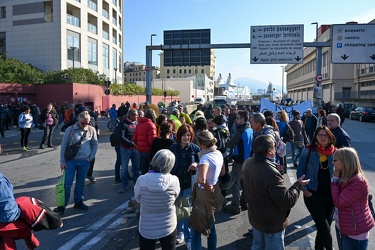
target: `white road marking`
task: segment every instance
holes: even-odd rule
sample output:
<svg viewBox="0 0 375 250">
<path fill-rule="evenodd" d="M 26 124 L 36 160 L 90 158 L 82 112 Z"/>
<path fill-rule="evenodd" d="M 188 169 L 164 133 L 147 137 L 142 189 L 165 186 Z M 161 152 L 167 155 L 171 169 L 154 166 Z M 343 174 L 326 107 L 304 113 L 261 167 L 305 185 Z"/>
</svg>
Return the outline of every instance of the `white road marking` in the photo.
<svg viewBox="0 0 375 250">
<path fill-rule="evenodd" d="M 123 219 L 123 215 L 121 215 L 122 210 L 124 210 L 128 205 L 128 201 L 126 201 L 126 202 L 122 204 L 105 216 L 103 217 L 84 231 L 80 233 L 58 249 L 58 250 L 73 249 L 77 249 L 75 246 L 79 244 L 85 240 L 86 238 L 91 237 L 95 232 L 96 231 L 105 224 L 109 222 L 113 217 L 118 216 L 122 219 Z M 97 237 L 96 235 L 96 240 L 98 241 L 105 237 L 106 233 L 102 234 L 100 233 Z M 119 219 L 118 218 L 115 222 L 110 225 L 107 229 L 115 225 L 116 223 Z"/>
</svg>

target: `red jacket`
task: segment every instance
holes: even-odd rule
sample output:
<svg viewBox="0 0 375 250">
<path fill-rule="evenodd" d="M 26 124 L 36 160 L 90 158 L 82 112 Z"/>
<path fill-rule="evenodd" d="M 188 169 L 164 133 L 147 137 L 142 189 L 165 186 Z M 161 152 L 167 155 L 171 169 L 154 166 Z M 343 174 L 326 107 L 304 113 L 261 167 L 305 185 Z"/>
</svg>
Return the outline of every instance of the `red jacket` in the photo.
<svg viewBox="0 0 375 250">
<path fill-rule="evenodd" d="M 151 119 L 144 117 L 142 117 L 138 119 L 138 123 L 134 132 L 133 137 L 133 141 L 137 147 L 137 150 L 140 152 L 147 153 L 151 153 L 151 149 L 152 143 L 154 139 L 157 135 L 156 134 L 156 128 L 155 124 L 151 121 Z"/>
<path fill-rule="evenodd" d="M 340 183 L 335 182 L 331 184 L 331 190 L 334 206 L 338 209 L 339 223 L 340 231 L 342 235 L 358 235 L 369 231 L 374 225 L 374 220 L 371 213 L 370 209 L 368 205 L 368 199 L 369 191 L 368 182 L 363 178 L 359 174 L 344 183 Z"/>
</svg>

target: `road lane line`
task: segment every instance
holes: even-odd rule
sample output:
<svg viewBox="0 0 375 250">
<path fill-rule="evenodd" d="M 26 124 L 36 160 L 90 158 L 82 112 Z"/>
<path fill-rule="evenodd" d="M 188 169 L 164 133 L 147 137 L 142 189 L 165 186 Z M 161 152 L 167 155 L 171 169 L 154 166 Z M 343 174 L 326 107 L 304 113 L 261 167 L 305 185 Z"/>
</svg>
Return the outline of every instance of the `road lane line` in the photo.
<svg viewBox="0 0 375 250">
<path fill-rule="evenodd" d="M 125 202 L 116 208 L 108 214 L 99 220 L 84 231 L 80 233 L 58 249 L 58 250 L 73 249 L 77 249 L 74 247 L 83 241 L 88 237 L 90 236 L 97 230 L 117 215 L 121 215 L 120 216 L 122 220 L 122 216 L 121 213 L 128 205 L 129 200 Z"/>
<path fill-rule="evenodd" d="M 120 225 L 124 218 L 125 217 L 121 216 L 111 224 L 105 229 L 103 230 L 97 235 L 91 239 L 91 240 L 81 247 L 80 246 L 80 250 L 87 250 L 92 249 L 95 244 L 96 244 L 101 240 L 109 233 L 119 225 Z"/>
</svg>

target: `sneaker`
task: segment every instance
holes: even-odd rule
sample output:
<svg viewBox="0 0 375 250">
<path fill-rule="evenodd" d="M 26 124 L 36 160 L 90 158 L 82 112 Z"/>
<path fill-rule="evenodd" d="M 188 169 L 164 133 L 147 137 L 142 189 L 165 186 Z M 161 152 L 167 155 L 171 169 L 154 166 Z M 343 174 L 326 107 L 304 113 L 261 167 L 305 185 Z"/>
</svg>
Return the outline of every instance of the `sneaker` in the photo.
<svg viewBox="0 0 375 250">
<path fill-rule="evenodd" d="M 239 206 L 236 206 L 232 204 L 228 205 L 224 207 L 224 212 L 228 214 L 238 214 L 242 211 L 241 210 Z"/>
<path fill-rule="evenodd" d="M 74 208 L 82 210 L 88 210 L 88 206 L 83 203 L 83 201 L 78 201 L 80 202 L 75 203 Z"/>
<path fill-rule="evenodd" d="M 297 168 L 298 166 L 298 164 L 297 163 L 293 163 L 294 168 Z"/>
<path fill-rule="evenodd" d="M 87 176 L 87 180 L 88 178 L 91 183 L 96 183 L 96 178 L 92 176 Z"/>
<path fill-rule="evenodd" d="M 48 145 L 48 148 L 54 148 L 54 146 L 52 145 Z"/>
<path fill-rule="evenodd" d="M 184 234 L 185 233 L 181 232 L 179 233 L 178 234 L 176 239 L 176 243 L 179 244 L 183 243 L 184 241 Z"/>
<path fill-rule="evenodd" d="M 26 147 L 27 150 L 31 150 L 31 148 L 30 147 Z"/>
<path fill-rule="evenodd" d="M 41 144 L 39 147 L 39 149 L 45 149 L 45 147 Z"/>
<path fill-rule="evenodd" d="M 25 147 L 22 147 L 23 152 L 24 151 L 28 151 L 29 150 Z"/>
<path fill-rule="evenodd" d="M 57 213 L 59 215 L 63 215 L 65 210 L 65 207 L 63 206 L 58 206 L 60 207 L 56 207 L 54 210 L 53 208 L 53 212 Z"/>
</svg>

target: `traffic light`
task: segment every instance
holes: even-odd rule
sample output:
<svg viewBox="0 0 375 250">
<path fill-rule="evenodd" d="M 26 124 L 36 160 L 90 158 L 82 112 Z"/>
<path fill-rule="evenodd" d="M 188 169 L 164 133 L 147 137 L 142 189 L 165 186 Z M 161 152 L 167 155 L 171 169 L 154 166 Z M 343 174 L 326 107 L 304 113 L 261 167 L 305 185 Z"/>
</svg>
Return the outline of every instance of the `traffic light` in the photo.
<svg viewBox="0 0 375 250">
<path fill-rule="evenodd" d="M 105 84 L 106 88 L 110 88 L 109 87 L 111 83 L 111 81 L 105 81 Z"/>
</svg>

